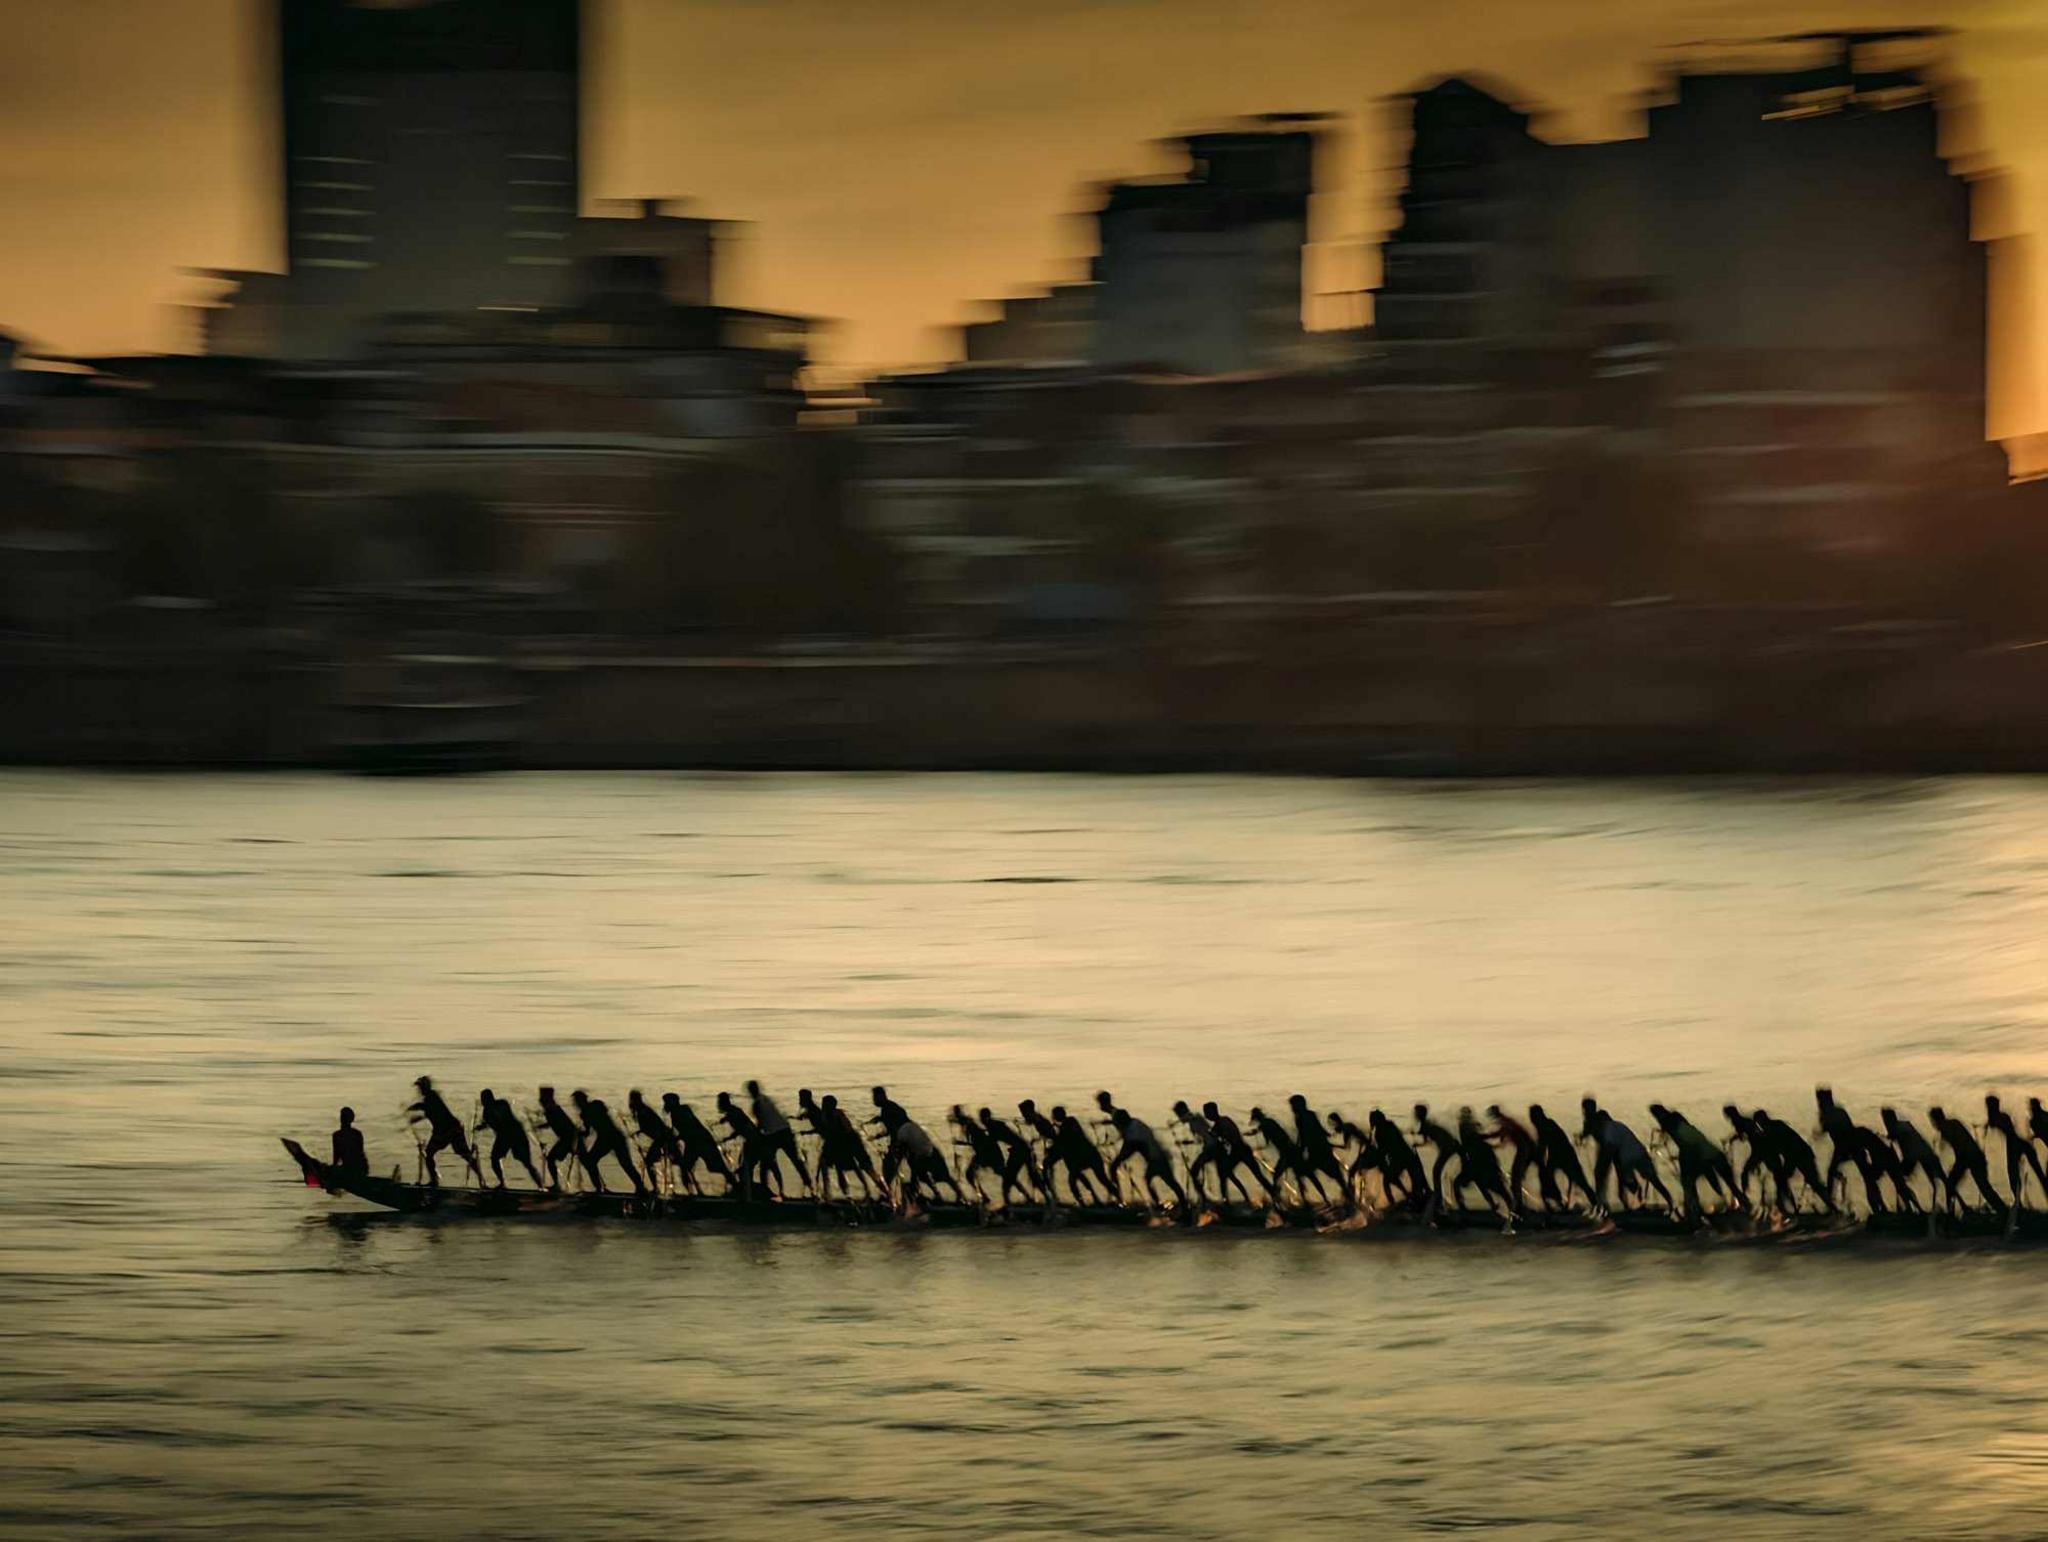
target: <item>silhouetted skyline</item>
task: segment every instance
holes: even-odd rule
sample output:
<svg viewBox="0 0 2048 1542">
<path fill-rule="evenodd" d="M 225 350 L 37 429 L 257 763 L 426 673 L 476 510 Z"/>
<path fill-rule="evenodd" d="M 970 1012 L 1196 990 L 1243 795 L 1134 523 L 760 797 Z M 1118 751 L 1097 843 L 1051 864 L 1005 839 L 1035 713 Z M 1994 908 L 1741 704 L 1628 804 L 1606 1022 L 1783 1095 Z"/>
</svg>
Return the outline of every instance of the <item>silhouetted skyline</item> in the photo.
<svg viewBox="0 0 2048 1542">
<path fill-rule="evenodd" d="M 1331 0 L 1053 3 L 1010 14 L 885 0 L 856 14 L 812 0 L 745 6 L 708 1 L 590 0 L 586 199 L 658 193 L 692 197 L 702 213 L 752 222 L 739 239 L 731 300 L 841 319 L 820 353 L 831 365 L 867 367 L 940 360 L 970 304 L 1073 274 L 1086 250 L 1086 225 L 1073 219 L 1092 180 L 1168 169 L 1153 140 L 1238 112 L 1317 109 L 1342 115 L 1313 217 L 1309 288 L 1329 294 L 1366 284 L 1399 180 L 1396 117 L 1379 99 L 1453 71 L 1490 76 L 1547 115 L 1545 130 L 1562 138 L 1628 133 L 1631 103 L 1670 44 L 1807 27 L 1939 21 L 1958 28 L 1952 54 L 1980 99 L 1983 149 L 2015 173 L 2012 225 L 2042 228 L 2048 102 L 2034 86 L 2048 58 L 2048 27 L 2025 0 L 1771 4 L 1564 0 L 1540 8 L 1454 0 L 1422 18 Z M 20 6 L 7 13 L 0 132 L 16 150 L 0 164 L 0 202 L 13 228 L 0 246 L 0 323 L 57 350 L 190 346 L 170 302 L 193 297 L 185 267 L 274 265 L 282 256 L 274 189 L 274 56 L 262 35 L 265 0 L 106 0 L 88 9 Z M 2042 306 L 1994 312 L 1994 433 L 2036 429 Z M 1312 322 L 1340 320 L 1342 301 L 1311 301 Z"/>
</svg>

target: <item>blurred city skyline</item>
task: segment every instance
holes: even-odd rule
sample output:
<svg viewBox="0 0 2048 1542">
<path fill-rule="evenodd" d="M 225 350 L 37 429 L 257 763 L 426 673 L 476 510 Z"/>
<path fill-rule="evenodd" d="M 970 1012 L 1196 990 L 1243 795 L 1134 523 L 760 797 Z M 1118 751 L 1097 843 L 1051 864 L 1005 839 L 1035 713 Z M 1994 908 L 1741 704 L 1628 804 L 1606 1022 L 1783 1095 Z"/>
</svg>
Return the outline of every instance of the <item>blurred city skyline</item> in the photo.
<svg viewBox="0 0 2048 1542">
<path fill-rule="evenodd" d="M 822 364 L 849 371 L 943 362 L 973 304 L 1078 274 L 1090 237 L 1078 213 L 1093 181 L 1172 169 L 1159 138 L 1247 112 L 1306 110 L 1339 114 L 1314 210 L 1308 276 L 1312 326 L 1356 318 L 1345 293 L 1367 286 L 1401 179 L 1398 117 L 1381 99 L 1447 74 L 1472 73 L 1512 91 L 1557 139 L 1608 138 L 1635 132 L 1632 110 L 1674 44 L 1812 28 L 1937 22 L 1956 28 L 1951 55 L 1978 108 L 1972 158 L 2011 173 L 2010 195 L 1979 214 L 1991 236 L 2048 225 L 2048 98 L 2037 89 L 2048 60 L 2048 23 L 2027 0 L 1767 4 L 1754 0 L 1562 0 L 1543 6 L 1452 0 L 1425 17 L 1355 0 L 1196 0 L 1167 7 L 1145 0 L 1057 0 L 1022 11 L 886 0 L 853 13 L 812 0 L 741 6 L 709 0 L 591 0 L 586 83 L 586 200 L 659 194 L 693 199 L 696 212 L 741 222 L 729 299 L 831 320 L 817 350 Z M 0 203 L 12 228 L 0 244 L 0 325 L 54 351 L 100 352 L 193 347 L 177 305 L 204 292 L 185 268 L 281 266 L 273 64 L 262 0 L 96 0 L 90 7 L 8 6 L 0 68 Z M 2045 320 L 2037 252 L 2018 272 L 1994 273 L 1991 432 L 2000 436 L 2042 430 Z"/>
</svg>

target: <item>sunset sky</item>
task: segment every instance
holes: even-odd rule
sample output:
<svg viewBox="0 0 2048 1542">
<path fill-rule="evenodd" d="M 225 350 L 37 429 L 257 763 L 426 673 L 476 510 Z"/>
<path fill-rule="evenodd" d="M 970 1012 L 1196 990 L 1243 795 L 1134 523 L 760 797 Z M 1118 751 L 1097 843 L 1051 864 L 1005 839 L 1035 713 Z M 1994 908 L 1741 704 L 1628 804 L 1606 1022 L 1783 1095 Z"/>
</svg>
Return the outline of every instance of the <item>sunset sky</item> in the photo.
<svg viewBox="0 0 2048 1542">
<path fill-rule="evenodd" d="M 2048 4 L 2023 0 L 1410 0 L 592 0 L 586 131 L 588 197 L 684 195 L 706 214 L 750 222 L 736 249 L 726 299 L 841 319 L 824 352 L 840 366 L 900 365 L 942 359 L 971 303 L 1074 275 L 1087 247 L 1078 212 L 1090 181 L 1169 168 L 1152 141 L 1237 114 L 1317 109 L 1344 115 L 1317 212 L 1312 284 L 1332 292 L 1360 287 L 1398 182 L 1396 116 L 1385 97 L 1450 72 L 1481 72 L 1547 109 L 1553 138 L 1615 137 L 1635 130 L 1630 106 L 1670 44 L 1828 26 L 1940 22 L 1960 29 L 1951 52 L 1979 96 L 1982 148 L 2015 175 L 1989 234 L 2048 228 Z M 279 264 L 274 92 L 260 0 L 0 0 L 0 325 L 49 348 L 79 352 L 191 345 L 173 303 L 204 291 L 182 268 Z M 2004 284 L 1993 342 L 1997 432 L 2039 430 L 2048 310 L 2018 296 L 2048 265 L 2029 255 L 2024 286 Z M 1318 323 L 1342 314 L 1338 302 L 1311 308 Z"/>
</svg>

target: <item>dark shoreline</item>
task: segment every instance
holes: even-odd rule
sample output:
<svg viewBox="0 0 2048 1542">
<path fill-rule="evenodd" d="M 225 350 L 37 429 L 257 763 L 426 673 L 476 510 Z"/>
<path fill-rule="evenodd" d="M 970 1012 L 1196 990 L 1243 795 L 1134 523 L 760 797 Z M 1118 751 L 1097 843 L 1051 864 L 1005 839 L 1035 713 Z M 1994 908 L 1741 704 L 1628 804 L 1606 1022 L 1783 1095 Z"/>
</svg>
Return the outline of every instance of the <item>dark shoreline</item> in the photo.
<svg viewBox="0 0 2048 1542">
<path fill-rule="evenodd" d="M 328 658 L 237 648 L 121 654 L 27 649 L 0 660 L 0 765 L 90 768 L 443 770 L 970 771 L 1493 779 L 1608 776 L 1907 776 L 2048 771 L 2048 649 L 1998 647 L 1894 653 L 1670 658 L 1618 650 L 1574 655 L 1453 652 L 1284 664 L 1235 658 L 1186 663 L 1096 654 L 802 659 L 531 655 L 500 664 L 501 697 L 362 703 Z"/>
</svg>

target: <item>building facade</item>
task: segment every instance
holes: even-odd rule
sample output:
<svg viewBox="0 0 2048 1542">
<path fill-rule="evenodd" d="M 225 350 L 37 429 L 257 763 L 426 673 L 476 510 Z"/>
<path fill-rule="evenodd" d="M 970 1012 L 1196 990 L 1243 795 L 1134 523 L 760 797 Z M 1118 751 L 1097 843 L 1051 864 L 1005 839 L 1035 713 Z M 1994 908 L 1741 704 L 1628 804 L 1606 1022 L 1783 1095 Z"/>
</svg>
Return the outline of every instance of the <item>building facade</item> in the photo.
<svg viewBox="0 0 2048 1542">
<path fill-rule="evenodd" d="M 1289 114 L 1260 119 L 1246 128 L 1187 137 L 1188 174 L 1180 180 L 1113 184 L 1097 214 L 1099 237 L 1090 360 L 1099 367 L 1214 375 L 1298 364 L 1303 346 L 1303 262 L 1317 138 L 1313 117 Z"/>
<path fill-rule="evenodd" d="M 320 342 L 357 319 L 388 311 L 530 306 L 560 302 L 571 267 L 580 199 L 580 0 L 435 0 L 398 6 L 361 4 L 351 0 L 283 0 L 279 12 L 287 263 L 303 344 L 289 351 L 336 351 Z"/>
<path fill-rule="evenodd" d="M 1971 182 L 1942 155 L 1941 106 L 1930 71 L 1895 58 L 1917 36 L 1887 32 L 1787 40 L 1795 56 L 1777 67 L 1675 70 L 1652 97 L 1641 138 L 1600 144 L 1552 144 L 1504 97 L 1466 80 L 1443 81 L 1409 98 L 1414 141 L 1399 223 L 1387 242 L 1375 312 L 1380 358 L 1420 379 L 1433 372 L 1491 388 L 1508 424 L 1597 427 L 1649 436 L 1635 451 L 1672 458 L 1697 499 L 1702 533 L 1739 542 L 1779 540 L 1846 555 L 1900 550 L 1935 487 L 1996 484 L 1999 456 L 1984 443 L 1988 252 L 1973 233 Z"/>
</svg>

